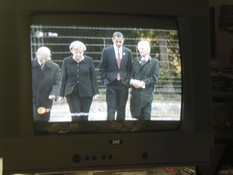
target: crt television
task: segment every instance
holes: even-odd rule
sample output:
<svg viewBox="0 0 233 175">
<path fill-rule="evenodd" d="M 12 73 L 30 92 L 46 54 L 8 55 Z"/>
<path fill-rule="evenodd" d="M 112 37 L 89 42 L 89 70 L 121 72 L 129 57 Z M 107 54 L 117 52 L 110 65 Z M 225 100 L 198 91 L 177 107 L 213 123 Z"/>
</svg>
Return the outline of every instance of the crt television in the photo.
<svg viewBox="0 0 233 175">
<path fill-rule="evenodd" d="M 99 169 L 112 169 L 165 166 L 190 165 L 197 165 L 209 163 L 209 154 L 212 144 L 211 111 L 210 81 L 209 74 L 209 9 L 207 0 L 167 0 L 159 1 L 147 0 L 143 1 L 137 0 L 132 0 L 113 2 L 87 0 L 76 2 L 70 0 L 53 2 L 44 0 L 36 2 L 25 0 L 21 2 L 1 0 L 1 27 L 0 31 L 1 37 L 1 53 L 2 57 L 1 72 L 1 80 L 2 84 L 1 91 L 0 143 L 0 156 L 3 160 L 3 170 L 4 174 L 19 173 L 27 173 Z M 72 122 L 67 107 L 55 102 L 51 110 L 52 119 L 48 122 L 34 122 L 32 111 L 32 96 L 31 61 L 35 56 L 36 49 L 43 45 L 49 47 L 52 52 L 52 59 L 61 66 L 64 57 L 70 54 L 68 48 L 70 43 L 75 40 L 83 41 L 87 47 L 86 54 L 94 59 L 97 76 L 101 50 L 111 44 L 111 39 L 113 31 L 121 31 L 125 37 L 125 45 L 132 50 L 133 59 L 138 57 L 136 45 L 139 40 L 146 39 L 151 42 L 151 55 L 160 61 L 160 70 L 159 81 L 155 84 L 155 88 L 151 121 L 140 121 L 132 119 L 128 111 L 126 121 L 106 121 L 105 88 L 98 79 L 101 98 L 93 102 L 88 121 L 82 122 Z"/>
</svg>

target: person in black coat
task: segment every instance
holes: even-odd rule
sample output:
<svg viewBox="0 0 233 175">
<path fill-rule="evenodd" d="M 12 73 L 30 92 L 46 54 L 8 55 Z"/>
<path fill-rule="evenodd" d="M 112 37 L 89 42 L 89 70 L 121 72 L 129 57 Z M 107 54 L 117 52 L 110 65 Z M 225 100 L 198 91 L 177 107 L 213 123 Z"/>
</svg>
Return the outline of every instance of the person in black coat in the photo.
<svg viewBox="0 0 233 175">
<path fill-rule="evenodd" d="M 72 121 L 88 121 L 89 112 L 93 99 L 95 99 L 99 96 L 99 92 L 97 82 L 97 78 L 96 76 L 94 63 L 92 58 L 88 56 L 84 55 L 84 53 L 86 50 L 86 46 L 81 41 L 75 41 L 70 44 L 69 48 L 72 54 L 72 55 L 65 58 L 64 59 L 62 67 L 62 82 L 59 100 L 62 103 L 65 96 L 71 113 Z"/>
<path fill-rule="evenodd" d="M 100 76 L 104 85 L 106 86 L 106 91 L 107 113 L 107 120 L 115 120 L 115 110 L 117 113 L 116 120 L 125 120 L 125 113 L 126 105 L 128 98 L 128 92 L 130 79 L 132 68 L 132 61 L 131 57 L 132 53 L 130 49 L 123 47 L 124 39 L 124 35 L 120 32 L 115 32 L 112 39 L 113 45 L 103 49 L 100 64 Z"/>
<path fill-rule="evenodd" d="M 153 96 L 155 85 L 155 84 L 158 80 L 159 72 L 159 61 L 156 59 L 151 57 L 150 54 L 150 45 L 148 41 L 142 41 L 138 42 L 137 48 L 138 48 L 140 55 L 140 57 L 134 61 L 133 66 L 132 74 L 131 78 L 130 83 L 132 86 L 131 96 L 130 101 L 130 109 L 132 117 L 133 118 L 135 118 L 139 120 L 149 120 L 151 119 L 151 115 Z"/>
<path fill-rule="evenodd" d="M 61 85 L 61 72 L 58 64 L 54 63 L 51 59 L 51 52 L 49 48 L 43 46 L 39 48 L 38 49 L 36 53 L 36 58 L 31 60 L 32 72 L 32 79 L 33 107 L 33 111 L 34 121 L 44 121 L 48 122 L 50 119 L 50 111 L 52 107 L 53 101 L 56 100 L 59 94 Z"/>
</svg>

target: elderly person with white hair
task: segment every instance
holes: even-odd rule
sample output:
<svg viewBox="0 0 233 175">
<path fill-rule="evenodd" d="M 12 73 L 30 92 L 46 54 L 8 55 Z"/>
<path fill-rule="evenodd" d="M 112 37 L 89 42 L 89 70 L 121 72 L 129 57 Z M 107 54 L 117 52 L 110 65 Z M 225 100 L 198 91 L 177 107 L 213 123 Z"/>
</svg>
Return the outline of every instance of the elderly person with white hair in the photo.
<svg viewBox="0 0 233 175">
<path fill-rule="evenodd" d="M 59 95 L 61 84 L 61 72 L 58 64 L 54 63 L 51 59 L 51 52 L 49 48 L 44 46 L 43 46 L 39 48 L 38 49 L 36 53 L 36 58 L 31 60 L 32 72 L 32 77 L 33 109 L 33 116 L 35 121 L 43 121 L 48 122 L 50 119 L 50 110 L 53 104 L 53 101 L 56 100 Z"/>
<path fill-rule="evenodd" d="M 131 78 L 130 83 L 132 87 L 130 103 L 130 109 L 132 117 L 133 118 L 135 118 L 139 120 L 150 120 L 151 118 L 152 103 L 153 99 L 153 94 L 155 86 L 156 81 L 157 82 L 159 74 L 159 62 L 156 58 L 152 58 L 150 55 L 150 44 L 147 40 L 143 40 L 138 42 L 137 48 L 140 54 L 139 58 L 135 59 L 134 64 L 133 62 L 132 74 Z"/>
<path fill-rule="evenodd" d="M 97 82 L 97 78 L 94 64 L 93 60 L 90 56 L 84 55 L 86 48 L 85 44 L 80 41 L 75 41 L 70 44 L 69 49 L 72 54 L 64 59 L 62 67 L 62 82 L 59 100 L 62 103 L 65 96 L 68 104 L 71 114 L 72 121 L 88 121 L 89 112 L 92 102 L 92 100 L 98 98 L 99 92 Z"/>
</svg>

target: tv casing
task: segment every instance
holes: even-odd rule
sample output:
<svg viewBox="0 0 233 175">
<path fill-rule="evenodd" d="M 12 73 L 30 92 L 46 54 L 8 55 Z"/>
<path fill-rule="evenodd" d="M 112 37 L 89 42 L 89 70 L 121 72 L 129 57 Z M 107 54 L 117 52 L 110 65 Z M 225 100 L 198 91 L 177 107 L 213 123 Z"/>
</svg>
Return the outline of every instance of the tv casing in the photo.
<svg viewBox="0 0 233 175">
<path fill-rule="evenodd" d="M 78 1 L 68 0 L 64 1 L 60 0 L 52 1 L 41 0 L 37 1 L 23 0 L 19 1 L 13 0 L 0 0 L 0 44 L 1 62 L 0 66 L 1 74 L 0 109 L 1 113 L 0 120 L 0 155 L 3 159 L 3 170 L 4 174 L 31 172 L 29 173 L 75 170 L 138 168 L 161 166 L 197 165 L 209 163 L 210 151 L 213 143 L 212 132 L 212 123 L 209 62 L 210 57 L 209 20 L 209 9 L 208 0 L 121 0 L 117 1 L 93 0 Z M 183 78 L 183 94 L 181 128 L 173 130 L 162 130 L 153 132 L 121 133 L 82 133 L 59 135 L 38 135 L 34 133 L 31 103 L 30 26 L 30 19 L 33 14 L 44 14 L 83 13 L 93 15 L 93 21 L 97 20 L 94 14 L 100 14 L 106 16 L 106 21 L 112 20 L 108 16 L 112 14 L 122 16 L 135 15 L 142 18 L 146 16 L 155 17 L 171 17 L 178 20 L 180 38 Z"/>
</svg>

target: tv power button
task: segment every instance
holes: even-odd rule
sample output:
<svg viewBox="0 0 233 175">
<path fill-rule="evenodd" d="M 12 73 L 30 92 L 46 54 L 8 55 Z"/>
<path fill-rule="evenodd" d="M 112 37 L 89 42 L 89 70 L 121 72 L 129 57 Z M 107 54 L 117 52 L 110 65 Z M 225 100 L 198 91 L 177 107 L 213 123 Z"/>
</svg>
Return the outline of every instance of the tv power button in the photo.
<svg viewBox="0 0 233 175">
<path fill-rule="evenodd" d="M 73 154 L 72 161 L 75 163 L 79 163 L 81 160 L 81 156 L 77 154 L 75 154 L 74 156 Z"/>
</svg>

